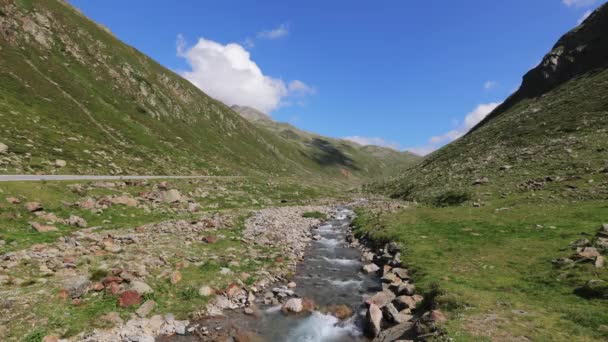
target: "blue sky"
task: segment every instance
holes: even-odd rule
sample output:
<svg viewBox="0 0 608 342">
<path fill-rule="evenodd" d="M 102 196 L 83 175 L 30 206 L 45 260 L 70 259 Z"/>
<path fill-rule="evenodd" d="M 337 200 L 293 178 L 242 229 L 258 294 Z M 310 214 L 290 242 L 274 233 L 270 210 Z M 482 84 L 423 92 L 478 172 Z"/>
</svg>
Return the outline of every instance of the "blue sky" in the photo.
<svg viewBox="0 0 608 342">
<path fill-rule="evenodd" d="M 106 26 L 118 37 L 174 71 L 178 72 L 211 95 L 229 104 L 249 105 L 268 112 L 277 120 L 290 122 L 303 129 L 334 137 L 349 137 L 355 141 L 392 146 L 424 154 L 458 137 L 517 88 L 524 73 L 536 65 L 561 35 L 573 27 L 603 0 L 519 0 L 499 1 L 477 0 L 382 1 L 354 0 L 312 0 L 301 2 L 279 0 L 257 1 L 217 0 L 213 1 L 183 0 L 178 1 L 122 0 L 69 0 L 88 16 Z"/>
</svg>

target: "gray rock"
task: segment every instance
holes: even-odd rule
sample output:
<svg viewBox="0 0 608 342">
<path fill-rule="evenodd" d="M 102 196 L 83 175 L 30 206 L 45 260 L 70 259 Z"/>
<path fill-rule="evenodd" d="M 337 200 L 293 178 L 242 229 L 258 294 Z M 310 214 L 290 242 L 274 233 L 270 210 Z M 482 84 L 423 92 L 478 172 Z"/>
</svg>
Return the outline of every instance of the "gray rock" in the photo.
<svg viewBox="0 0 608 342">
<path fill-rule="evenodd" d="M 68 223 L 69 225 L 81 228 L 86 228 L 87 226 L 87 224 L 86 220 L 81 217 L 73 215 L 71 215 L 68 219 Z"/>
<path fill-rule="evenodd" d="M 150 294 L 154 292 L 154 291 L 149 285 L 144 282 L 138 281 L 132 281 L 131 284 L 130 289 L 136 291 L 141 294 Z"/>
<path fill-rule="evenodd" d="M 380 333 L 377 337 L 372 340 L 372 342 L 390 342 L 402 339 L 404 340 L 413 338 L 415 333 L 415 324 L 411 322 L 404 322 L 385 330 Z"/>
<path fill-rule="evenodd" d="M 156 303 L 152 300 L 148 300 L 142 304 L 137 310 L 136 313 L 138 316 L 143 318 L 149 315 L 155 307 Z"/>
<path fill-rule="evenodd" d="M 376 272 L 380 270 L 380 268 L 375 264 L 371 263 L 363 266 L 363 271 L 367 274 L 375 273 Z"/>
<path fill-rule="evenodd" d="M 303 310 L 303 306 L 302 299 L 300 298 L 291 298 L 285 302 L 282 308 L 282 311 L 286 313 L 299 313 Z"/>
<path fill-rule="evenodd" d="M 213 295 L 215 292 L 211 287 L 207 286 L 201 286 L 198 291 L 199 295 L 203 297 L 207 297 Z"/>
<path fill-rule="evenodd" d="M 8 146 L 6 144 L 2 143 L 0 143 L 0 153 L 4 153 L 8 152 Z"/>
<path fill-rule="evenodd" d="M 166 203 L 170 203 L 179 202 L 182 198 L 181 193 L 176 189 L 172 189 L 167 191 L 163 191 L 161 194 L 161 201 Z"/>
<path fill-rule="evenodd" d="M 64 289 L 67 291 L 71 298 L 76 298 L 80 297 L 84 295 L 88 292 L 88 288 L 90 283 L 89 279 L 83 275 L 78 276 L 66 279 L 64 283 Z"/>
</svg>

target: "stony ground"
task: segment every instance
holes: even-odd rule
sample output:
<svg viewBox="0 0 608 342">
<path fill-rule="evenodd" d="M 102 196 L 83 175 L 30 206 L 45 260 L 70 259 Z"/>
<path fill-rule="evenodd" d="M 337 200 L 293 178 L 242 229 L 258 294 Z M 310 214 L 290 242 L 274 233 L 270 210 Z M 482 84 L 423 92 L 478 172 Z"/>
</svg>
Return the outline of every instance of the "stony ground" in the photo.
<svg viewBox="0 0 608 342">
<path fill-rule="evenodd" d="M 189 320 L 220 313 L 223 308 L 244 305 L 255 293 L 291 272 L 310 239 L 309 228 L 321 221 L 303 217 L 306 212 L 327 212 L 324 206 L 294 206 L 315 196 L 306 189 L 295 189 L 288 185 L 244 183 L 240 180 L 226 183 L 187 180 L 171 182 L 103 182 L 0 185 L 0 191 L 6 196 L 0 207 L 0 328 L 1 340 L 53 341 L 54 337 L 72 340 L 103 341 L 127 340 L 147 341 L 158 335 L 184 333 Z M 258 209 L 275 203 L 290 206 Z"/>
</svg>

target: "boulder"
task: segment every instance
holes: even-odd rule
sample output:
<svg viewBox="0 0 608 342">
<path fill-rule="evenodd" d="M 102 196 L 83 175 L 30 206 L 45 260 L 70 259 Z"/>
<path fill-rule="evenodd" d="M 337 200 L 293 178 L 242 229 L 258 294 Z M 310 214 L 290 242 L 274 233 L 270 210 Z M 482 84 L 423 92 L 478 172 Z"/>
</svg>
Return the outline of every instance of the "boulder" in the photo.
<svg viewBox="0 0 608 342">
<path fill-rule="evenodd" d="M 9 151 L 7 150 L 9 149 L 7 145 L 3 143 L 0 143 L 0 154 L 3 154 Z"/>
<path fill-rule="evenodd" d="M 407 309 L 412 309 L 416 308 L 417 303 L 413 296 L 399 296 L 392 302 L 395 307 L 399 310 L 401 311 Z"/>
<path fill-rule="evenodd" d="M 377 337 L 372 340 L 372 342 L 385 342 L 402 341 L 406 341 L 413 340 L 415 336 L 415 324 L 411 322 L 403 322 L 379 333 Z"/>
<path fill-rule="evenodd" d="M 69 225 L 81 228 L 86 228 L 87 226 L 87 224 L 86 220 L 81 217 L 73 215 L 71 215 L 68 219 L 68 223 Z"/>
<path fill-rule="evenodd" d="M 366 316 L 365 323 L 366 321 L 365 328 L 366 334 L 371 337 L 377 337 L 381 330 L 381 324 L 383 316 L 382 312 L 378 306 L 374 304 L 371 304 L 368 309 Z"/>
<path fill-rule="evenodd" d="M 58 230 L 55 226 L 47 225 L 42 224 L 37 222 L 29 222 L 30 226 L 35 230 L 38 232 L 47 232 L 58 231 Z"/>
<path fill-rule="evenodd" d="M 6 200 L 8 203 L 13 204 L 19 204 L 21 203 L 20 199 L 19 199 L 15 197 L 7 197 Z"/>
<path fill-rule="evenodd" d="M 303 306 L 302 299 L 300 298 L 291 298 L 285 302 L 282 307 L 282 312 L 286 313 L 298 313 L 302 312 L 304 308 Z"/>
<path fill-rule="evenodd" d="M 171 284 L 175 284 L 174 285 L 181 281 L 182 277 L 180 272 L 179 271 L 175 271 L 171 273 L 170 280 Z"/>
<path fill-rule="evenodd" d="M 395 299 L 395 295 L 392 291 L 386 290 L 385 290 L 375 294 L 367 299 L 366 302 L 368 305 L 372 305 L 372 304 L 378 307 L 378 308 L 382 308 L 389 303 L 390 303 Z"/>
<path fill-rule="evenodd" d="M 215 295 L 215 290 L 208 286 L 203 286 L 199 288 L 198 292 L 201 297 L 208 297 L 213 295 L 214 293 Z"/>
<path fill-rule="evenodd" d="M 89 281 L 88 277 L 84 276 L 85 275 L 81 275 L 75 277 L 69 278 L 64 281 L 63 288 L 71 298 L 78 298 L 84 295 L 88 292 L 89 288 L 90 281 Z"/>
<path fill-rule="evenodd" d="M 487 177 L 482 177 L 473 181 L 472 185 L 480 185 L 489 183 L 489 178 Z"/>
<path fill-rule="evenodd" d="M 578 259 L 591 259 L 595 260 L 596 257 L 600 256 L 600 254 L 595 247 L 585 247 L 581 249 L 580 249 L 575 256 Z"/>
<path fill-rule="evenodd" d="M 289 282 L 287 285 L 288 288 L 292 289 L 297 287 L 297 284 L 294 282 Z"/>
<path fill-rule="evenodd" d="M 141 294 L 152 294 L 154 291 L 149 285 L 144 282 L 140 281 L 132 281 L 130 284 L 130 289 L 135 291 Z"/>
<path fill-rule="evenodd" d="M 162 202 L 167 203 L 173 203 L 181 201 L 182 197 L 180 192 L 176 189 L 172 189 L 165 191 L 161 192 L 161 194 L 160 198 Z"/>
<path fill-rule="evenodd" d="M 337 318 L 341 320 L 344 320 L 351 317 L 353 315 L 353 311 L 349 306 L 342 304 L 340 305 L 331 305 L 327 307 L 327 311 Z"/>
<path fill-rule="evenodd" d="M 67 162 L 64 160 L 59 159 L 55 160 L 55 166 L 62 168 L 63 167 L 67 166 Z"/>
<path fill-rule="evenodd" d="M 124 308 L 127 307 L 139 304 L 141 301 L 141 295 L 136 291 L 132 290 L 128 290 L 121 293 L 118 299 L 118 302 L 119 306 Z"/>
<path fill-rule="evenodd" d="M 604 266 L 605 260 L 603 256 L 599 255 L 598 255 L 595 260 L 594 265 L 597 268 L 603 268 Z"/>
<path fill-rule="evenodd" d="M 375 273 L 379 271 L 381 269 L 375 264 L 371 263 L 363 266 L 363 271 L 367 274 Z"/>
<path fill-rule="evenodd" d="M 392 273 L 396 274 L 398 277 L 404 280 L 406 280 L 410 279 L 410 278 L 406 269 L 400 268 L 393 268 L 392 271 Z"/>
<path fill-rule="evenodd" d="M 41 211 L 43 208 L 41 204 L 37 202 L 29 202 L 25 204 L 25 209 L 28 211 L 32 212 Z"/>
<path fill-rule="evenodd" d="M 413 284 L 408 283 L 404 283 L 400 285 L 399 286 L 397 293 L 399 295 L 406 295 L 410 296 L 414 294 L 415 290 L 415 285 Z"/>
<path fill-rule="evenodd" d="M 148 300 L 142 304 L 136 311 L 136 313 L 139 317 L 143 318 L 149 315 L 155 307 L 156 303 L 152 300 Z"/>
</svg>

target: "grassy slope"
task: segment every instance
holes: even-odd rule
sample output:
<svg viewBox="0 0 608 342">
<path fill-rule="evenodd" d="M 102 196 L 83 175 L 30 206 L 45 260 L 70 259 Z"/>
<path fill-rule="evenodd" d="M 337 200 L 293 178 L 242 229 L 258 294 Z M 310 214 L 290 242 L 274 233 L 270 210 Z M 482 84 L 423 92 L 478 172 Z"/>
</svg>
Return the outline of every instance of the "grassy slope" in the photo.
<svg viewBox="0 0 608 342">
<path fill-rule="evenodd" d="M 438 299 L 439 305 L 450 314 L 446 330 L 456 341 L 599 341 L 608 339 L 608 304 L 605 299 L 582 298 L 574 291 L 592 279 L 608 280 L 606 268 L 595 269 L 590 263 L 560 269 L 552 266 L 551 259 L 570 256 L 575 252 L 568 246 L 574 240 L 593 237 L 601 224 L 607 222 L 608 174 L 608 68 L 588 70 L 584 66 L 571 68 L 586 71 L 568 80 L 562 77 L 543 94 L 535 97 L 519 96 L 473 131 L 457 141 L 437 151 L 398 177 L 370 185 L 369 189 L 400 198 L 420 201 L 426 204 L 445 204 L 446 195 L 464 200 L 459 206 L 442 208 L 420 205 L 391 214 L 363 212 L 358 224 L 361 233 L 369 232 L 377 237 L 402 242 L 407 248 L 405 259 L 416 271 L 415 278 L 421 291 L 428 291 L 434 282 L 445 292 Z M 604 6 L 602 16 L 592 15 L 591 20 L 607 17 L 608 6 Z M 488 177 L 489 183 L 473 185 L 474 180 Z M 534 187 L 523 184 L 534 180 Z M 522 89 L 531 89 L 529 84 L 523 84 Z M 570 33 L 568 39 L 578 39 Z"/>
<path fill-rule="evenodd" d="M 450 320 L 446 328 L 449 335 L 457 341 L 513 341 L 522 340 L 545 341 L 599 341 L 608 339 L 608 304 L 603 299 L 585 299 L 574 294 L 574 289 L 591 279 L 608 280 L 608 271 L 585 264 L 573 268 L 557 269 L 552 266 L 551 259 L 569 256 L 574 252 L 567 247 L 572 241 L 595 234 L 601 222 L 605 221 L 608 205 L 602 201 L 590 201 L 574 206 L 570 204 L 543 204 L 539 206 L 536 201 L 519 198 L 501 201 L 494 206 L 483 208 L 454 207 L 450 208 L 415 207 L 392 214 L 382 214 L 379 218 L 367 212 L 358 219 L 358 233 L 369 231 L 377 238 L 399 241 L 406 247 L 404 261 L 415 270 L 413 276 L 420 292 L 428 291 L 435 282 L 446 293 L 438 298 L 441 308 L 449 313 Z M 505 207 L 510 209 L 496 211 Z"/>
<path fill-rule="evenodd" d="M 60 0 L 11 0 L 0 3 L 0 22 L 2 47 L 0 57 L 0 142 L 9 146 L 9 153 L 0 157 L 0 173 L 124 174 L 299 175 L 311 178 L 349 181 L 331 159 L 328 163 L 318 159 L 273 133 L 255 127 L 221 103 L 207 96 L 187 81 L 125 44 Z M 347 166 L 347 170 L 361 170 L 366 168 L 355 163 Z M 64 168 L 55 165 L 57 159 L 68 161 Z M 364 178 L 372 172 L 359 172 Z"/>
<path fill-rule="evenodd" d="M 510 193 L 520 191 L 524 182 L 552 177 L 560 177 L 562 186 L 556 188 L 555 195 L 570 198 L 584 198 L 605 199 L 608 195 L 608 141 L 605 137 L 608 130 L 608 44 L 605 33 L 608 28 L 608 5 L 603 5 L 581 25 L 564 35 L 536 68 L 527 73 L 520 89 L 492 113 L 469 134 L 430 155 L 421 163 L 413 167 L 394 179 L 376 184 L 371 187 L 397 197 L 421 200 L 429 200 L 449 190 L 461 190 L 475 193 L 496 192 Z M 561 191 L 567 182 L 582 179 L 596 183 L 566 193 Z M 489 177 L 489 185 L 476 189 L 471 183 L 482 177 Z"/>
<path fill-rule="evenodd" d="M 398 171 L 417 163 L 421 158 L 409 152 L 401 152 L 388 148 L 376 146 L 362 146 L 345 140 L 329 138 L 301 130 L 287 123 L 277 122 L 273 120 L 268 116 L 254 109 L 248 107 L 232 106 L 235 111 L 254 124 L 279 136 L 285 143 L 293 146 L 303 154 L 326 165 L 347 170 L 352 174 L 364 178 L 375 178 L 386 177 L 394 174 Z"/>
</svg>

